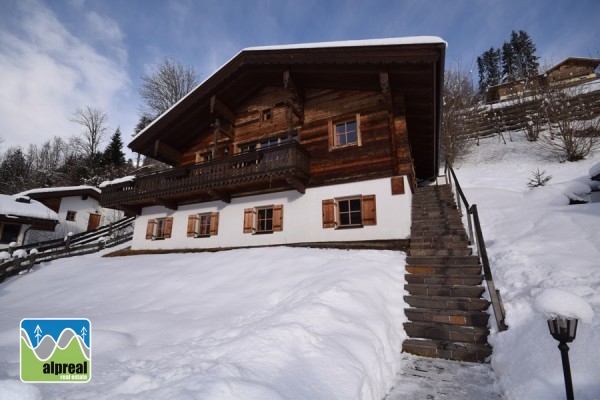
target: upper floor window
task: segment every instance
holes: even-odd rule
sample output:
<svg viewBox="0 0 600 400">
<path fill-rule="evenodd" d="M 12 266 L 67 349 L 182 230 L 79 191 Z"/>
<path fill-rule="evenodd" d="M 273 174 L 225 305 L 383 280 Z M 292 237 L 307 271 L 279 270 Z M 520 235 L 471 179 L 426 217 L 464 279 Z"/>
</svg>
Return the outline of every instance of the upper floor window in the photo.
<svg viewBox="0 0 600 400">
<path fill-rule="evenodd" d="M 244 209 L 244 233 L 252 233 L 256 234 L 261 233 L 270 233 L 283 230 L 283 205 L 274 205 L 272 206 L 267 206 Z"/>
<path fill-rule="evenodd" d="M 260 112 L 260 118 L 261 122 L 271 122 L 273 118 L 273 113 L 271 108 L 267 108 L 269 109 L 265 109 Z"/>
<path fill-rule="evenodd" d="M 353 145 L 361 146 L 360 118 L 360 114 L 356 114 L 355 118 L 337 122 L 331 121 L 329 123 L 329 135 L 330 149 L 339 147 L 343 147 Z"/>
<path fill-rule="evenodd" d="M 171 237 L 173 220 L 171 216 L 166 218 L 162 218 L 150 219 L 147 224 L 146 239 L 158 240 L 159 239 L 166 239 Z"/>
<path fill-rule="evenodd" d="M 212 213 L 204 213 L 189 215 L 188 218 L 187 237 L 206 237 L 218 234 L 218 226 L 219 212 L 214 212 Z"/>
<path fill-rule="evenodd" d="M 77 212 L 73 211 L 70 211 L 69 209 L 66 214 L 66 220 L 69 221 L 75 221 Z"/>
<path fill-rule="evenodd" d="M 369 225 L 376 225 L 376 200 L 375 195 L 358 195 L 332 199 L 322 200 L 322 208 L 323 228 L 340 228 L 361 227 Z"/>
</svg>

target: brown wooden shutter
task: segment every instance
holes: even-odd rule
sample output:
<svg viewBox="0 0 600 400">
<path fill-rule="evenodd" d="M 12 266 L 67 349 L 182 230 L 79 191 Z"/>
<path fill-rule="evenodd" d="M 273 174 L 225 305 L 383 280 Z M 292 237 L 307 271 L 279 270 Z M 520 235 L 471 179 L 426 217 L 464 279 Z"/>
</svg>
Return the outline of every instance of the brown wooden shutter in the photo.
<svg viewBox="0 0 600 400">
<path fill-rule="evenodd" d="M 211 213 L 210 231 L 210 235 L 217 235 L 218 233 L 219 219 L 219 212 L 215 212 Z"/>
<path fill-rule="evenodd" d="M 273 231 L 282 231 L 283 229 L 283 205 L 275 205 L 273 208 L 273 226 L 272 224 Z"/>
<path fill-rule="evenodd" d="M 362 219 L 363 225 L 377 225 L 376 212 L 376 200 L 375 195 L 366 195 L 362 197 Z"/>
<path fill-rule="evenodd" d="M 335 228 L 335 200 L 333 199 L 322 200 L 322 210 L 323 228 Z"/>
<path fill-rule="evenodd" d="M 165 221 L 164 238 L 169 238 L 171 237 L 173 221 L 173 217 L 169 217 L 165 219 Z"/>
<path fill-rule="evenodd" d="M 362 146 L 361 128 L 360 127 L 361 123 L 360 122 L 360 115 L 358 112 L 356 115 L 357 134 L 357 144 L 358 146 Z"/>
<path fill-rule="evenodd" d="M 404 184 L 404 176 L 397 176 L 391 178 L 391 187 L 392 195 L 401 195 L 405 193 Z"/>
<path fill-rule="evenodd" d="M 146 232 L 146 239 L 152 239 L 154 234 L 154 229 L 156 222 L 154 219 L 149 219 L 151 220 L 148 220 Z"/>
<path fill-rule="evenodd" d="M 254 210 L 253 208 L 249 208 L 244 210 L 244 221 L 243 232 L 246 233 L 252 233 L 254 229 L 254 223 L 253 225 L 254 217 Z"/>
<path fill-rule="evenodd" d="M 197 214 L 193 214 L 188 216 L 187 233 L 187 237 L 192 237 L 195 235 L 196 231 L 196 222 L 198 218 Z"/>
</svg>

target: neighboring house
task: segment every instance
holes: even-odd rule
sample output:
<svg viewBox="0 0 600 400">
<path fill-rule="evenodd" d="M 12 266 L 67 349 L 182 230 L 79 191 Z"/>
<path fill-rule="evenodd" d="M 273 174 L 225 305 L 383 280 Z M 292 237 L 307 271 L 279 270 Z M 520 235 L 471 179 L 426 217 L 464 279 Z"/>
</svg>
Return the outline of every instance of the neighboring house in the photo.
<svg viewBox="0 0 600 400">
<path fill-rule="evenodd" d="M 600 65 L 600 59 L 591 58 L 569 57 L 548 69 L 545 73 L 529 78 L 504 83 L 489 87 L 486 93 L 486 103 L 492 103 L 507 100 L 522 94 L 542 88 L 552 87 L 571 86 L 592 81 L 598 78 L 598 69 Z"/>
<path fill-rule="evenodd" d="M 78 233 L 96 229 L 101 225 L 117 220 L 123 217 L 123 212 L 112 209 L 104 208 L 100 206 L 99 201 L 101 192 L 98 188 L 90 186 L 70 186 L 68 187 L 56 187 L 32 189 L 18 194 L 21 196 L 26 196 L 42 203 L 58 215 L 59 224 L 51 235 L 45 232 L 32 233 L 32 240 L 35 235 L 37 240 L 45 240 L 64 237 L 68 232 Z"/>
<path fill-rule="evenodd" d="M 128 178 L 103 185 L 101 203 L 105 207 L 116 207 L 137 214 L 132 249 L 214 248 L 324 242 L 341 242 L 408 239 L 410 235 L 412 191 L 420 180 L 434 180 L 438 175 L 442 91 L 446 43 L 437 36 L 248 48 L 241 52 L 136 136 L 129 145 L 132 150 L 172 165 L 171 170 L 133 178 Z"/>
<path fill-rule="evenodd" d="M 8 195 L 0 194 L 0 249 L 8 247 L 10 243 L 14 242 L 19 245 L 25 243 L 31 230 L 52 232 L 59 221 L 56 213 L 48 208 L 43 204 L 24 196 L 18 195 Z"/>
</svg>

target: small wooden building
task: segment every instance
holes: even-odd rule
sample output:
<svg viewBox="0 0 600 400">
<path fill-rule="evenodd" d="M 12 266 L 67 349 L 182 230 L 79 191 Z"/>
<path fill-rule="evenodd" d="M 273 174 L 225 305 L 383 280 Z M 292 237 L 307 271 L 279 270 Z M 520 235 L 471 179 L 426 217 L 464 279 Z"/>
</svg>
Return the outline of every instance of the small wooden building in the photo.
<svg viewBox="0 0 600 400">
<path fill-rule="evenodd" d="M 431 181 L 438 175 L 440 131 L 444 61 L 446 43 L 436 36 L 249 48 L 242 51 L 135 137 L 129 145 L 132 150 L 172 165 L 169 171 L 117 181 L 102 188 L 101 202 L 104 207 L 117 207 L 137 214 L 132 249 L 206 248 L 252 246 L 297 243 L 407 239 L 410 234 L 411 191 L 420 180 Z"/>
<path fill-rule="evenodd" d="M 57 214 L 41 203 L 24 196 L 16 195 L 6 195 L 0 194 L 0 249 L 8 247 L 10 243 L 14 242 L 18 244 L 23 244 L 26 239 L 27 234 L 32 230 L 52 232 L 59 221 Z"/>
<path fill-rule="evenodd" d="M 45 234 L 37 235 L 39 240 L 46 240 L 54 238 L 62 238 L 68 233 L 78 233 L 96 229 L 101 225 L 122 218 L 124 212 L 117 210 L 102 208 L 99 203 L 101 191 L 96 187 L 82 185 L 84 186 L 73 186 L 42 188 L 32 189 L 18 194 L 21 196 L 26 196 L 42 203 L 57 214 L 59 219 L 59 224 L 51 235 Z"/>
</svg>

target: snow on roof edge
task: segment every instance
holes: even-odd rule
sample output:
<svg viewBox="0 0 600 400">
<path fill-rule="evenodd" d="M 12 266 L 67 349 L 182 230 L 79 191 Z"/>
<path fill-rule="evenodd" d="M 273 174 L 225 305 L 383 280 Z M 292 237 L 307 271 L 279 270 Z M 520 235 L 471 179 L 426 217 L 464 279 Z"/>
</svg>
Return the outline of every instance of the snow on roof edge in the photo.
<svg viewBox="0 0 600 400">
<path fill-rule="evenodd" d="M 32 189 L 18 193 L 17 195 L 24 196 L 28 196 L 32 194 L 42 193 L 59 192 L 63 191 L 67 192 L 70 191 L 87 190 L 91 190 L 95 191 L 99 194 L 101 193 L 100 189 L 92 186 L 83 185 L 81 186 L 70 186 L 58 187 L 38 188 Z"/>
<path fill-rule="evenodd" d="M 279 50 L 310 48 L 345 47 L 370 46 L 393 45 L 428 44 L 444 44 L 447 49 L 448 43 L 440 37 L 436 36 L 410 36 L 408 37 L 403 37 L 376 39 L 369 39 L 325 42 L 303 43 L 284 45 L 262 46 L 244 48 L 216 69 L 205 79 L 184 96 L 156 118 L 143 129 L 131 138 L 127 144 L 127 147 L 166 114 L 172 110 L 228 64 L 242 53 L 246 51 Z"/>
</svg>

